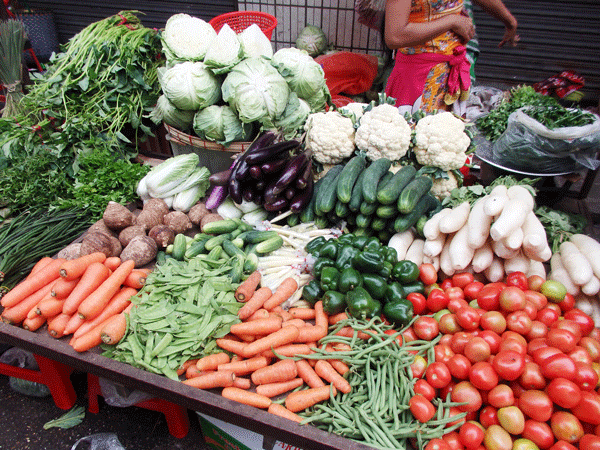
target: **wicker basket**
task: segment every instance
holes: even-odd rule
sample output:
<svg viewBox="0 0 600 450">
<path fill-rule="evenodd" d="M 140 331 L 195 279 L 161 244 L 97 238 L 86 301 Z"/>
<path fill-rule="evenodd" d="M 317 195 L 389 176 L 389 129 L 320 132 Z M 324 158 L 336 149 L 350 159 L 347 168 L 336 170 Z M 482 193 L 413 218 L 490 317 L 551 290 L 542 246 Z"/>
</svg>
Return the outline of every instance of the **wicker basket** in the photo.
<svg viewBox="0 0 600 450">
<path fill-rule="evenodd" d="M 277 20 L 273 15 L 258 11 L 235 11 L 233 12 L 225 13 L 215 17 L 209 21 L 210 25 L 218 32 L 223 25 L 227 24 L 237 33 L 241 32 L 252 24 L 257 24 L 266 36 L 271 39 L 273 30 L 274 30 L 277 24 Z"/>
</svg>

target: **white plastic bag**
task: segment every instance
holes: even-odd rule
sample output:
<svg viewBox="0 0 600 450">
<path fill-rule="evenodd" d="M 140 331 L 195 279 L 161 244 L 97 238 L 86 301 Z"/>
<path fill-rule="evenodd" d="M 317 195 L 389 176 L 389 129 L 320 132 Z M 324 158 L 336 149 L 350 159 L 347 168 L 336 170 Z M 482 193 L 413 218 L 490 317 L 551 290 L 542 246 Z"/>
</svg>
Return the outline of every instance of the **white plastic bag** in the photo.
<svg viewBox="0 0 600 450">
<path fill-rule="evenodd" d="M 100 433 L 88 436 L 79 439 L 72 447 L 71 450 L 125 450 L 116 435 L 112 433 Z M 79 444 L 89 444 L 89 446 L 81 445 Z"/>
</svg>

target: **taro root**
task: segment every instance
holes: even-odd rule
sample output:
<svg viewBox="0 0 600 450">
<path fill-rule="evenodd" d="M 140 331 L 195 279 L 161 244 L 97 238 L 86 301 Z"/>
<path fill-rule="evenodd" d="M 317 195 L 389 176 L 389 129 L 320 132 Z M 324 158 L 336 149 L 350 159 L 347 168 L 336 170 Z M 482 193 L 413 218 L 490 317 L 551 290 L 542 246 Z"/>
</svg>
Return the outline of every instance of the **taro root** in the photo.
<svg viewBox="0 0 600 450">
<path fill-rule="evenodd" d="M 69 260 L 77 259 L 81 254 L 81 249 L 82 243 L 81 242 L 77 243 L 72 243 L 58 252 L 57 257 L 58 258 Z"/>
<path fill-rule="evenodd" d="M 122 246 L 125 247 L 128 245 L 132 238 L 138 235 L 146 235 L 146 231 L 144 227 L 140 225 L 133 225 L 123 229 L 119 234 L 118 238 Z"/>
<path fill-rule="evenodd" d="M 186 213 L 179 211 L 172 211 L 164 217 L 164 224 L 173 230 L 175 234 L 185 233 L 185 232 L 193 227 L 192 223 Z"/>
<path fill-rule="evenodd" d="M 153 261 L 156 257 L 158 250 L 156 242 L 148 236 L 144 235 L 145 236 L 135 236 L 123 250 L 120 256 L 122 261 L 133 260 L 136 268 L 142 267 Z"/>
<path fill-rule="evenodd" d="M 108 228 L 114 230 L 119 231 L 127 227 L 135 224 L 136 220 L 135 214 L 126 207 L 117 202 L 109 201 L 109 202 L 103 214 L 103 220 Z"/>
<path fill-rule="evenodd" d="M 175 232 L 171 228 L 164 224 L 160 224 L 155 226 L 149 231 L 148 236 L 154 240 L 159 248 L 165 248 L 174 242 Z"/>
<path fill-rule="evenodd" d="M 200 226 L 201 230 L 203 229 L 205 224 L 215 221 L 223 220 L 222 216 L 216 213 L 211 213 L 204 215 L 202 219 L 201 218 Z"/>
<path fill-rule="evenodd" d="M 208 214 L 210 214 L 210 210 L 206 206 L 204 202 L 199 202 L 193 206 L 188 213 L 190 220 L 194 225 L 199 226 L 203 217 Z"/>
<path fill-rule="evenodd" d="M 148 210 L 155 211 L 163 217 L 170 212 L 170 208 L 164 200 L 160 198 L 152 198 L 144 202 L 142 210 Z"/>
<path fill-rule="evenodd" d="M 111 246 L 111 255 L 109 256 L 120 256 L 121 253 L 123 249 L 123 246 L 118 238 L 116 237 L 111 236 L 110 238 Z"/>
<path fill-rule="evenodd" d="M 164 216 L 160 213 L 153 209 L 143 209 L 138 215 L 136 220 L 136 224 L 144 228 L 145 231 L 151 230 L 154 226 L 162 224 Z"/>
<path fill-rule="evenodd" d="M 100 252 L 104 253 L 108 257 L 113 256 L 114 246 L 113 237 L 108 235 L 101 232 L 94 231 L 86 234 L 83 238 L 81 244 L 80 252 L 82 256 L 96 252 Z"/>
<path fill-rule="evenodd" d="M 87 231 L 88 232 L 95 232 L 93 231 L 101 232 L 107 235 L 112 236 L 117 236 L 117 233 L 113 230 L 109 229 L 103 219 L 99 220 L 93 224 L 91 226 Z"/>
</svg>

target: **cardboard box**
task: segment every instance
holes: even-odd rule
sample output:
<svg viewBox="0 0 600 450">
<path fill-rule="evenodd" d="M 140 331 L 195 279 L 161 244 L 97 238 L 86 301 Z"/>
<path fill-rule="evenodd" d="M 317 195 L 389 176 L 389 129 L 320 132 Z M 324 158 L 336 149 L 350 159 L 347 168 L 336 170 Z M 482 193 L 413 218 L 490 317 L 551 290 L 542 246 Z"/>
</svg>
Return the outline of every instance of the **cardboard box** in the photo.
<svg viewBox="0 0 600 450">
<path fill-rule="evenodd" d="M 205 442 L 212 447 L 219 450 L 302 450 L 302 449 L 251 431 L 235 425 L 231 424 L 201 413 L 197 413 Z"/>
</svg>

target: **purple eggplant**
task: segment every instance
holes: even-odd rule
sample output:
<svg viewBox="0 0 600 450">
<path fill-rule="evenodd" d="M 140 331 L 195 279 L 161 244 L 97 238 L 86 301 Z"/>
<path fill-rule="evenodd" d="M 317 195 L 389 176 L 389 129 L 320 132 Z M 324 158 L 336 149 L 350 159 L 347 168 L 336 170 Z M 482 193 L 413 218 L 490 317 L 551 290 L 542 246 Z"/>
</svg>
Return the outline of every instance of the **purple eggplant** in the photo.
<svg viewBox="0 0 600 450">
<path fill-rule="evenodd" d="M 289 159 L 286 155 L 284 158 L 281 158 L 261 164 L 260 167 L 262 172 L 270 174 L 276 173 L 282 170 L 287 164 Z"/>
<path fill-rule="evenodd" d="M 226 170 L 214 173 L 209 176 L 209 183 L 213 186 L 227 186 L 228 181 L 232 171 L 232 169 L 228 169 Z"/>
<path fill-rule="evenodd" d="M 207 209 L 212 210 L 218 208 L 227 196 L 228 192 L 227 186 L 215 185 L 212 189 L 205 203 Z"/>
<path fill-rule="evenodd" d="M 250 166 L 249 173 L 252 179 L 259 180 L 262 178 L 262 172 L 261 167 L 257 165 Z"/>
<path fill-rule="evenodd" d="M 274 194 L 278 195 L 284 191 L 298 176 L 304 172 L 304 170 L 310 161 L 306 152 L 302 152 L 292 158 L 278 178 L 273 189 Z"/>
<path fill-rule="evenodd" d="M 254 194 L 253 190 L 249 187 L 245 187 L 242 193 L 242 198 L 247 201 L 249 202 L 253 202 L 254 200 Z"/>
<path fill-rule="evenodd" d="M 297 195 L 291 200 L 289 205 L 290 209 L 293 213 L 298 213 L 304 210 L 310 202 L 312 198 L 314 190 L 314 183 L 312 177 L 308 179 L 308 184 L 303 190 L 299 191 Z"/>
<path fill-rule="evenodd" d="M 273 190 L 274 190 L 275 183 L 272 182 L 265 187 L 264 192 L 264 202 L 266 203 L 270 203 L 277 199 L 278 198 L 277 194 L 275 194 Z"/>
<path fill-rule="evenodd" d="M 283 192 L 283 196 L 287 199 L 290 200 L 295 197 L 297 192 L 295 188 L 291 187 L 289 187 Z"/>
<path fill-rule="evenodd" d="M 308 163 L 310 164 L 307 164 L 305 169 L 296 179 L 295 184 L 296 188 L 301 189 L 305 189 L 308 184 L 308 180 L 309 178 L 313 179 L 313 174 L 312 163 Z"/>
<path fill-rule="evenodd" d="M 256 181 L 255 186 L 256 190 L 261 191 L 262 191 L 265 189 L 266 185 L 266 182 L 263 178 L 262 180 L 257 180 L 257 183 Z"/>
<path fill-rule="evenodd" d="M 264 209 L 270 212 L 275 212 L 280 211 L 287 207 L 288 205 L 288 200 L 284 198 L 279 197 L 272 202 L 265 202 L 263 205 Z"/>
<path fill-rule="evenodd" d="M 252 165 L 267 162 L 298 148 L 300 145 L 299 141 L 291 140 L 286 141 L 282 141 L 256 150 L 247 155 L 247 162 Z"/>
</svg>

